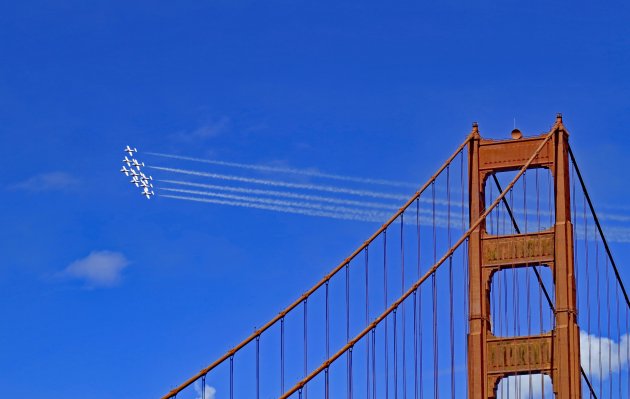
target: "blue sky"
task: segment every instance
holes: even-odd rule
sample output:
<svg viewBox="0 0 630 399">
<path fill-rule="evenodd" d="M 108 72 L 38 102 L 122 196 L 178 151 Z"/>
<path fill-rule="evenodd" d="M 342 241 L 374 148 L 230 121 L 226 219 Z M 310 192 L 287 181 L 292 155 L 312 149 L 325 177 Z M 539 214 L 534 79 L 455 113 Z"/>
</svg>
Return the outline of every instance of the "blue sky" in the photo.
<svg viewBox="0 0 630 399">
<path fill-rule="evenodd" d="M 123 146 L 130 144 L 142 150 L 230 161 L 309 169 L 345 175 L 423 183 L 468 134 L 472 121 L 479 121 L 482 136 L 506 138 L 514 123 L 529 135 L 547 130 L 561 111 L 597 210 L 630 216 L 627 166 L 630 114 L 630 6 L 617 2 L 608 4 L 504 1 L 500 4 L 445 1 L 430 4 L 357 2 L 140 2 L 23 1 L 0 5 L 0 154 L 1 158 L 0 265 L 0 386 L 4 396 L 45 396 L 49 398 L 155 398 L 211 361 L 279 311 L 346 256 L 379 226 L 375 224 L 157 198 L 146 202 L 118 173 Z M 627 282 L 629 243 L 616 242 L 612 247 Z M 81 265 L 88 261 L 109 265 L 99 272 Z M 605 220 L 604 229 L 630 226 Z M 411 194 L 413 189 L 389 190 Z"/>
</svg>

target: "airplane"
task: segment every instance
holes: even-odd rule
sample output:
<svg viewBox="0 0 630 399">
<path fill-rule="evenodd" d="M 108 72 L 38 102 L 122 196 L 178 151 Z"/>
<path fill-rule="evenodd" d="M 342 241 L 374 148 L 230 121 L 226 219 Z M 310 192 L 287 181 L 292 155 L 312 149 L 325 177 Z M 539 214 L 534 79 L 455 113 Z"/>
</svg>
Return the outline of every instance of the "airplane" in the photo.
<svg viewBox="0 0 630 399">
<path fill-rule="evenodd" d="M 124 175 L 129 176 L 130 170 L 125 168 L 125 166 L 123 166 L 120 171 L 120 172 L 126 174 Z M 132 169 L 131 171 L 133 171 Z"/>
<path fill-rule="evenodd" d="M 140 183 L 141 186 L 145 188 L 153 188 L 153 185 L 147 181 L 145 180 L 141 180 Z"/>
<path fill-rule="evenodd" d="M 127 157 L 126 155 L 122 161 L 123 163 L 127 163 L 127 166 L 131 167 L 132 161 L 127 158 Z"/>
<path fill-rule="evenodd" d="M 126 152 L 130 155 L 128 156 L 132 156 L 134 152 L 138 153 L 136 148 L 131 148 L 128 144 L 124 150 Z"/>
<path fill-rule="evenodd" d="M 153 191 L 151 190 L 150 192 L 149 188 L 145 187 L 141 194 L 146 196 L 147 199 L 150 199 L 151 196 L 155 195 Z"/>
<path fill-rule="evenodd" d="M 132 165 L 136 167 L 138 170 L 139 171 L 141 166 L 143 167 L 146 165 L 143 162 L 141 163 L 136 160 L 137 159 L 132 159 Z"/>
<path fill-rule="evenodd" d="M 140 172 L 140 176 L 141 180 L 147 181 L 151 181 L 153 180 L 152 176 L 148 176 L 148 178 L 144 173 Z"/>
<path fill-rule="evenodd" d="M 129 174 L 133 175 L 131 176 L 139 177 L 140 175 L 132 168 L 129 169 Z"/>
<path fill-rule="evenodd" d="M 134 184 L 136 187 L 140 187 L 141 182 L 137 176 L 133 176 L 132 179 L 131 181 L 130 179 L 130 183 Z"/>
</svg>

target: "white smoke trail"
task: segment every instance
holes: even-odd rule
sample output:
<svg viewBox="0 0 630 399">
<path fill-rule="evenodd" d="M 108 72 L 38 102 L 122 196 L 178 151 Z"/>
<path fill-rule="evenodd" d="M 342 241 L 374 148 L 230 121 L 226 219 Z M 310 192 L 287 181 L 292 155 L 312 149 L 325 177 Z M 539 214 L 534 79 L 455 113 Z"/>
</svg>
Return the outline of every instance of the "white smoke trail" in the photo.
<svg viewBox="0 0 630 399">
<path fill-rule="evenodd" d="M 612 227 L 605 229 L 605 237 L 608 242 L 626 243 L 630 243 L 630 229 L 623 227 Z M 589 242 L 593 242 L 601 239 L 599 233 L 589 231 L 585 234 L 584 230 L 582 226 L 578 226 L 574 231 L 574 236 L 575 240 L 584 240 L 586 234 Z"/>
<path fill-rule="evenodd" d="M 317 203 L 300 201 L 290 201 L 264 198 L 252 196 L 246 196 L 203 191 L 182 189 L 166 188 L 161 188 L 160 191 L 164 191 L 212 197 L 238 201 L 252 202 L 271 205 L 299 208 L 305 208 L 338 213 L 351 213 L 364 215 L 371 217 L 381 218 L 385 220 L 391 215 L 384 212 L 380 212 L 349 207 L 325 205 Z"/>
<path fill-rule="evenodd" d="M 213 197 L 213 199 L 165 194 L 158 194 L 162 197 L 200 202 L 245 207 L 312 216 L 348 220 L 383 223 L 390 218 L 392 214 L 384 212 L 367 211 L 362 209 L 341 207 L 331 207 L 324 205 L 315 203 L 274 200 L 254 197 L 242 196 L 235 196 L 226 194 L 188 190 L 161 188 L 160 190 L 192 195 L 201 195 Z M 434 222 L 437 228 L 444 228 L 448 227 L 448 223 L 446 219 L 437 217 L 433 221 L 433 217 L 420 216 L 418 221 L 424 226 L 430 226 Z M 403 220 L 405 225 L 416 226 L 416 218 L 408 218 Z M 451 226 L 453 229 L 454 225 L 452 222 Z"/>
<path fill-rule="evenodd" d="M 186 160 L 210 164 L 270 172 L 299 174 L 332 179 L 361 183 L 387 185 L 395 187 L 413 187 L 417 189 L 418 185 L 408 182 L 393 181 L 378 179 L 365 178 L 325 173 L 303 169 L 276 167 L 264 165 L 235 163 L 236 162 L 219 161 L 167 154 L 150 152 L 146 152 L 148 154 L 168 158 Z M 409 196 L 358 190 L 348 189 L 339 187 L 312 185 L 319 188 L 293 187 L 294 188 L 303 188 L 324 191 L 343 193 L 378 198 L 403 200 Z M 602 212 L 597 215 L 602 220 L 606 220 L 625 223 L 630 221 L 630 215 L 606 212 Z M 603 208 L 626 210 L 630 207 L 609 205 L 603 204 Z M 206 176 L 216 178 L 238 178 L 238 176 L 222 175 Z M 436 198 L 436 203 L 440 205 L 447 205 L 447 200 L 440 198 Z M 544 210 L 537 210 L 542 215 L 547 215 L 551 212 Z M 420 198 L 421 202 L 430 203 L 432 199 Z M 460 191 L 456 188 L 451 189 L 453 195 Z M 261 182 L 266 180 L 250 182 L 260 184 L 268 184 Z M 521 214 L 526 213 L 520 209 L 515 212 Z M 178 168 L 178 172 L 171 171 L 177 173 L 185 173 Z M 531 215 L 534 211 L 533 209 L 528 211 Z M 285 182 L 275 182 L 279 185 Z M 536 198 L 531 197 L 532 203 Z M 246 182 L 246 180 L 236 180 Z M 239 178 L 242 179 L 251 179 L 249 178 Z M 188 172 L 194 172 L 192 171 L 184 170 Z"/>
<path fill-rule="evenodd" d="M 146 152 L 146 154 L 166 158 L 184 160 L 220 166 L 224 166 L 266 172 L 293 174 L 331 179 L 335 180 L 367 184 L 382 185 L 405 188 L 418 188 L 417 184 L 409 182 L 358 177 L 321 172 L 314 170 L 272 166 L 257 164 L 251 164 L 205 159 L 193 157 L 153 152 Z M 630 215 L 623 215 L 605 212 L 602 212 L 597 215 L 602 220 L 608 220 L 620 222 L 630 222 Z M 630 211 L 630 206 L 621 205 L 601 204 L 601 208 L 616 209 L 626 211 Z M 459 193 L 460 189 L 452 188 L 453 193 Z M 549 213 L 541 210 L 541 214 L 547 214 Z M 535 197 L 531 197 L 530 200 L 535 202 Z"/>
<path fill-rule="evenodd" d="M 612 228 L 605 228 L 605 237 L 611 241 L 630 243 L 630 229 L 622 227 L 616 227 Z M 599 237 L 599 235 L 596 236 Z"/>
<path fill-rule="evenodd" d="M 257 164 L 250 164 L 213 160 L 184 156 L 152 152 L 146 152 L 146 154 L 160 157 L 198 162 L 203 163 L 220 166 L 224 166 L 266 172 L 292 174 L 337 180 L 350 182 L 408 188 L 418 188 L 417 184 L 407 182 L 357 177 L 321 172 L 315 170 L 273 166 Z"/>
<path fill-rule="evenodd" d="M 407 200 L 408 196 L 397 194 L 392 194 L 361 190 L 350 189 L 339 187 L 308 184 L 303 184 L 272 180 L 249 178 L 231 175 L 226 175 L 170 168 L 155 166 L 147 166 L 153 169 L 176 173 L 234 181 L 272 186 L 321 191 L 341 194 L 345 194 L 375 198 L 395 200 Z M 608 227 L 606 231 L 608 241 L 622 243 L 630 243 L 630 229 L 623 227 Z M 606 218 L 610 220 L 621 220 L 625 216 L 607 214 Z M 439 205 L 443 205 L 448 204 L 448 201 L 442 199 L 436 198 L 435 203 Z M 458 206 L 457 204 L 453 203 L 451 213 L 454 218 Z M 432 203 L 433 199 L 420 197 L 420 201 L 424 203 Z M 582 237 L 579 228 L 576 232 L 576 238 Z M 442 211 L 436 211 L 436 214 L 440 215 Z M 517 210 L 516 214 L 522 213 Z M 533 210 L 527 212 L 534 212 Z"/>
<path fill-rule="evenodd" d="M 623 215 L 615 214 L 604 212 L 605 213 L 598 212 L 597 215 L 600 220 L 608 220 L 618 222 L 629 222 L 630 220 L 630 215 Z"/>
<path fill-rule="evenodd" d="M 341 194 L 346 194 L 367 197 L 386 199 L 399 200 L 403 201 L 408 199 L 409 196 L 376 192 L 363 190 L 359 190 L 323 185 L 295 183 L 274 180 L 270 180 L 244 177 L 232 175 L 227 175 L 205 172 L 180 169 L 157 166 L 146 166 L 153 169 L 182 174 L 232 181 L 272 186 L 319 191 L 329 192 Z"/>
<path fill-rule="evenodd" d="M 167 198 L 190 201 L 223 205 L 242 207 L 274 211 L 284 213 L 298 214 L 303 215 L 319 217 L 324 217 L 336 219 L 360 221 L 363 222 L 370 222 L 383 223 L 386 219 L 372 218 L 365 215 L 353 214 L 347 214 L 314 210 L 303 208 L 299 208 L 261 204 L 249 202 L 226 200 L 192 197 L 164 194 L 158 194 L 160 197 Z"/>
<path fill-rule="evenodd" d="M 207 184 L 173 180 L 158 180 L 159 182 L 214 190 L 233 192 L 257 195 L 264 195 L 289 198 L 311 201 L 316 201 L 332 203 L 344 205 L 356 206 L 394 211 L 400 208 L 393 204 L 389 204 L 365 201 L 360 201 L 305 194 L 293 192 L 280 191 L 227 186 Z"/>
<path fill-rule="evenodd" d="M 243 177 L 241 176 L 220 174 L 182 169 L 164 167 L 160 166 L 148 165 L 148 168 L 169 172 L 216 179 L 271 186 L 327 192 L 339 194 L 344 194 L 364 197 L 402 201 L 408 200 L 411 195 L 399 194 L 394 194 L 364 190 L 360 190 L 334 186 L 313 184 L 295 183 L 283 181 Z M 435 198 L 436 205 L 448 205 L 449 201 L 439 198 Z M 434 199 L 420 197 L 419 200 L 424 203 L 433 203 Z M 453 200 L 450 205 L 455 209 L 458 206 Z"/>
<path fill-rule="evenodd" d="M 214 190 L 233 192 L 256 195 L 264 195 L 289 198 L 298 199 L 308 201 L 317 201 L 359 207 L 381 209 L 393 212 L 400 210 L 400 206 L 393 204 L 389 204 L 376 202 L 352 200 L 315 195 L 305 194 L 294 192 L 258 189 L 198 183 L 174 180 L 156 180 L 159 182 L 186 186 L 190 187 L 203 188 Z M 429 215 L 432 214 L 432 209 L 421 207 L 417 210 L 421 213 Z M 451 215 L 454 218 L 461 208 L 460 209 L 458 204 L 452 206 Z M 448 217 L 448 212 L 442 210 L 436 209 L 435 212 L 436 216 Z M 415 210 L 411 208 L 409 212 Z"/>
<path fill-rule="evenodd" d="M 350 217 L 342 212 L 338 214 L 333 211 L 324 211 L 328 214 L 315 214 L 312 212 L 306 213 L 294 211 L 282 210 L 283 205 L 251 206 L 242 205 L 245 204 L 250 204 L 251 199 L 248 197 L 243 197 L 243 204 L 235 204 L 239 201 L 224 201 L 165 195 L 160 196 L 170 198 L 184 199 L 194 201 L 256 208 L 289 213 L 293 213 L 347 220 L 357 220 L 369 222 L 384 222 L 392 215 L 384 212 L 377 212 L 371 215 L 369 211 L 364 211 L 364 218 Z M 607 238 L 609 242 L 626 243 L 630 243 L 630 229 L 624 228 L 618 228 L 613 230 L 611 229 L 607 234 Z M 436 227 L 446 227 L 449 225 L 443 216 L 436 218 Z M 420 220 L 421 224 L 426 226 L 432 224 L 432 218 L 421 215 Z M 404 223 L 410 225 L 416 223 L 412 218 L 407 218 Z M 575 239 L 581 239 L 583 235 L 580 231 L 576 231 Z M 176 189 L 161 188 L 160 190 L 170 191 Z M 455 226 L 456 222 L 453 218 L 451 226 Z M 360 210 L 353 209 L 355 216 Z M 588 241 L 593 241 L 594 237 L 590 236 Z M 300 206 L 304 206 L 300 202 L 295 204 Z M 185 190 L 194 192 L 194 190 Z M 427 212 L 422 213 L 427 214 Z"/>
<path fill-rule="evenodd" d="M 379 220 L 386 220 L 390 218 L 393 213 L 380 212 L 353 207 L 336 206 L 332 206 L 316 203 L 300 201 L 290 201 L 278 200 L 249 196 L 242 196 L 204 191 L 168 188 L 162 188 L 159 190 L 179 193 L 206 196 L 228 200 L 259 203 L 277 206 L 283 206 L 297 208 L 305 208 L 344 214 L 349 213 L 364 215 L 370 218 L 375 218 Z M 436 217 L 435 221 L 437 227 L 447 227 L 448 224 L 446 219 L 442 217 Z M 422 224 L 427 225 L 433 222 L 432 218 L 423 215 L 418 218 Z M 415 218 L 405 220 L 405 224 L 411 225 L 415 225 Z"/>
</svg>

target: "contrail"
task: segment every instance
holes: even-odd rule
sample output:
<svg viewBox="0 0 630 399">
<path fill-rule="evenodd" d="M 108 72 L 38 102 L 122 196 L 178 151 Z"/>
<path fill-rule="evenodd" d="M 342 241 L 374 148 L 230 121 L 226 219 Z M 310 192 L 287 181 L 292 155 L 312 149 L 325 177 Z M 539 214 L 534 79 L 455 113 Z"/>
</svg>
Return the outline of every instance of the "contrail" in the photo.
<svg viewBox="0 0 630 399">
<path fill-rule="evenodd" d="M 267 195 L 311 201 L 317 201 L 352 206 L 354 210 L 357 207 L 383 209 L 393 212 L 398 210 L 400 206 L 364 201 L 360 201 L 341 199 L 329 197 L 303 194 L 299 193 L 270 190 L 265 190 L 226 186 L 167 180 L 157 180 L 161 182 L 175 184 L 194 187 L 211 189 L 221 191 L 227 191 L 255 195 Z M 204 191 L 186 190 L 178 190 L 170 188 L 160 188 L 163 190 L 200 195 L 209 195 L 218 197 L 217 194 Z M 425 215 L 431 215 L 433 211 L 427 208 L 419 208 L 418 211 Z M 448 217 L 448 212 L 441 210 L 435 210 L 435 215 L 443 217 Z M 415 207 L 411 207 L 408 212 L 413 214 L 416 210 Z M 450 214 L 454 219 L 458 214 L 454 211 Z M 261 198 L 259 197 L 246 197 L 247 201 L 251 198 Z M 343 212 L 349 211 L 347 207 Z M 294 206 L 302 206 L 297 204 Z"/>
<path fill-rule="evenodd" d="M 357 221 L 383 223 L 387 218 L 383 219 L 356 214 L 346 214 L 313 210 L 302 208 L 297 208 L 282 206 L 278 206 L 248 202 L 215 199 L 211 199 L 173 195 L 163 194 L 157 194 L 161 197 L 182 200 L 216 204 L 242 207 L 249 208 L 268 210 L 279 212 L 305 215 L 309 216 L 324 217 L 336 219 L 351 220 Z"/>
<path fill-rule="evenodd" d="M 405 201 L 409 199 L 411 195 L 403 194 L 394 194 L 364 190 L 360 190 L 334 186 L 313 184 L 295 183 L 283 181 L 251 178 L 233 175 L 227 175 L 214 173 L 189 170 L 150 165 L 147 165 L 148 168 L 169 172 L 211 178 L 222 180 L 233 181 L 279 187 L 310 190 L 352 195 L 364 197 L 401 201 Z M 447 205 L 448 201 L 436 197 L 435 204 Z M 425 203 L 432 203 L 432 199 L 420 197 L 419 200 Z M 455 203 L 451 203 L 451 206 L 455 207 Z"/>
<path fill-rule="evenodd" d="M 210 203 L 222 203 L 233 202 L 243 204 L 261 205 L 274 208 L 270 210 L 276 210 L 275 208 L 290 208 L 294 210 L 307 210 L 315 212 L 322 212 L 330 214 L 341 215 L 346 219 L 351 215 L 361 217 L 352 219 L 353 220 L 378 221 L 383 222 L 389 218 L 391 214 L 384 212 L 377 212 L 354 208 L 329 206 L 315 203 L 288 201 L 276 200 L 254 197 L 242 196 L 201 191 L 164 188 L 159 190 L 192 195 L 199 195 L 216 198 L 204 202 L 212 201 L 216 201 Z M 447 227 L 448 223 L 444 218 L 435 218 L 436 227 Z M 423 225 L 428 226 L 434 221 L 431 217 L 421 216 L 419 218 Z M 404 223 L 411 226 L 416 224 L 415 218 L 407 218 Z M 185 197 L 188 198 L 193 198 L 203 203 L 205 199 L 197 197 Z M 178 195 L 172 195 L 164 194 L 160 196 L 174 197 L 182 197 Z M 322 216 L 313 214 L 310 216 Z M 268 209 L 262 208 L 258 207 L 258 209 Z"/>
<path fill-rule="evenodd" d="M 416 188 L 419 185 L 409 182 L 395 181 L 380 179 L 365 178 L 321 172 L 314 170 L 272 166 L 257 164 L 250 164 L 213 160 L 184 156 L 152 152 L 146 152 L 146 154 L 160 157 L 190 161 L 222 166 L 266 172 L 270 172 L 292 174 L 331 179 L 335 180 L 367 184 L 384 185 L 395 187 Z"/>
<path fill-rule="evenodd" d="M 158 180 L 159 182 L 208 189 L 258 195 L 264 195 L 289 198 L 311 201 L 316 201 L 347 205 L 396 211 L 400 208 L 393 204 L 364 201 L 349 200 L 316 195 L 312 195 L 293 192 L 247 188 L 239 187 L 216 185 L 173 180 Z"/>
<path fill-rule="evenodd" d="M 291 206 L 286 206 L 252 202 L 249 199 L 245 201 L 241 200 L 234 200 L 207 198 L 192 197 L 166 194 L 157 194 L 161 197 L 183 200 L 198 202 L 233 206 L 274 211 L 278 212 L 336 219 L 369 222 L 383 223 L 391 215 L 375 213 L 347 213 L 322 210 Z M 626 228 L 613 228 L 608 231 L 607 237 L 610 242 L 625 243 L 630 243 L 630 230 Z M 441 217 L 436 220 L 436 227 L 444 228 L 448 225 Z M 429 226 L 432 222 L 431 218 L 427 217 L 421 217 L 422 225 Z M 415 224 L 415 220 L 405 219 L 405 224 Z M 583 233 L 576 231 L 576 238 L 583 238 Z M 589 236 L 591 242 L 594 239 Z"/>
<path fill-rule="evenodd" d="M 358 183 L 388 185 L 394 187 L 416 188 L 417 185 L 409 182 L 393 181 L 378 179 L 365 178 L 326 173 L 304 169 L 278 167 L 256 164 L 247 164 L 232 162 L 205 159 L 161 153 L 151 152 L 146 152 L 146 154 L 167 158 L 186 160 L 209 164 L 269 172 L 299 174 L 309 176 L 327 178 Z M 626 222 L 630 221 L 630 216 L 604 212 L 598 214 L 600 219 L 618 222 Z M 399 200 L 405 199 L 409 196 L 397 195 L 367 191 L 364 193 L 370 193 L 375 195 L 367 195 L 376 198 L 396 199 Z M 617 205 L 601 204 L 602 208 L 625 210 L 629 210 L 630 207 Z M 442 199 L 436 199 L 436 203 L 446 206 L 446 201 Z M 349 193 L 344 191 L 352 189 L 336 188 L 348 194 L 361 195 L 354 193 Z M 429 203 L 431 200 L 423 198 L 419 198 L 423 202 Z M 320 190 L 325 191 L 336 192 L 332 190 Z M 548 212 L 542 211 L 541 213 L 547 214 Z M 459 191 L 453 188 L 453 192 Z M 351 190 L 360 192 L 363 190 Z"/>
<path fill-rule="evenodd" d="M 409 195 L 390 194 L 363 190 L 359 190 L 323 185 L 295 183 L 280 181 L 244 177 L 232 175 L 228 175 L 188 170 L 149 165 L 148 168 L 175 173 L 232 181 L 272 186 L 319 191 L 329 192 L 359 196 L 404 201 L 408 199 Z"/>
<path fill-rule="evenodd" d="M 282 206 L 296 208 L 305 208 L 338 213 L 348 213 L 365 215 L 371 217 L 377 217 L 386 220 L 390 215 L 384 212 L 379 212 L 349 207 L 325 205 L 317 203 L 298 201 L 290 201 L 264 198 L 249 196 L 245 196 L 203 191 L 181 189 L 165 188 L 161 188 L 160 191 L 166 191 L 187 194 L 199 195 L 237 201 L 245 201 L 258 203 L 277 206 Z"/>
<path fill-rule="evenodd" d="M 408 199 L 407 195 L 385 193 L 363 190 L 358 190 L 332 186 L 296 183 L 281 181 L 251 178 L 231 175 L 227 175 L 195 171 L 155 166 L 146 166 L 153 169 L 176 173 L 233 181 L 288 188 L 312 190 L 374 198 L 403 201 Z M 603 213 L 602 220 L 607 220 L 619 222 L 628 222 L 628 216 L 608 213 Z M 443 199 L 436 198 L 436 204 L 445 205 L 449 203 Z M 420 197 L 420 201 L 426 203 L 431 203 L 433 199 Z M 521 214 L 523 210 L 515 210 L 516 213 Z M 528 213 L 533 213 L 535 210 L 528 210 Z M 452 204 L 453 208 L 456 208 L 456 204 Z M 624 242 L 628 239 L 623 237 Z"/>
<path fill-rule="evenodd" d="M 597 215 L 601 220 L 609 220 L 619 222 L 626 222 L 630 221 L 630 216 L 626 215 L 613 214 L 607 213 L 602 213 L 598 212 Z"/>
</svg>

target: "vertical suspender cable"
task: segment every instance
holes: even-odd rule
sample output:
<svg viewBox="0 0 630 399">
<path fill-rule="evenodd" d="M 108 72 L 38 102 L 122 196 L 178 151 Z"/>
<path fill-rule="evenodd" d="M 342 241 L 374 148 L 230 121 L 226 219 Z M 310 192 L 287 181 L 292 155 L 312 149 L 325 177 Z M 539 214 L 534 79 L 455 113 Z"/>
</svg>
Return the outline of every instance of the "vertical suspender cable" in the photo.
<svg viewBox="0 0 630 399">
<path fill-rule="evenodd" d="M 572 193 L 571 197 L 572 207 L 572 224 L 574 241 L 576 241 L 574 247 L 574 270 L 577 289 L 579 291 L 579 258 L 578 254 L 576 236 L 577 238 L 577 216 L 576 203 L 575 180 L 575 169 L 571 163 L 571 187 Z M 576 295 L 576 306 L 579 311 L 580 308 L 580 295 Z"/>
<path fill-rule="evenodd" d="M 394 367 L 394 399 L 398 399 L 398 356 L 397 358 L 398 351 L 397 338 L 398 334 L 397 329 L 397 308 L 395 308 L 393 312 L 393 343 L 394 357 L 393 361 Z"/>
<path fill-rule="evenodd" d="M 587 290 L 586 289 L 587 301 L 587 315 L 588 349 L 588 364 L 589 374 L 593 376 L 592 361 L 591 331 L 591 321 L 590 298 L 590 294 L 591 286 L 590 282 L 589 259 L 588 234 L 588 221 L 586 218 L 586 203 L 583 196 L 583 212 L 584 234 L 585 267 L 586 280 L 586 284 Z"/>
<path fill-rule="evenodd" d="M 406 399 L 407 384 L 406 383 L 406 334 L 405 305 L 405 301 L 401 305 L 402 318 L 401 323 L 402 337 L 402 381 L 403 399 Z M 405 271 L 404 236 L 404 211 L 401 215 L 400 234 L 401 267 L 401 297 L 405 291 Z"/>
<path fill-rule="evenodd" d="M 387 399 L 389 396 L 389 366 L 388 343 L 388 323 L 387 318 L 384 321 L 384 349 L 385 387 L 385 398 Z M 384 244 L 383 249 L 383 271 L 384 279 L 383 277 L 384 293 L 384 309 L 387 309 L 388 305 L 387 285 L 387 274 L 388 276 L 387 267 L 387 228 L 383 233 L 383 240 Z"/>
<path fill-rule="evenodd" d="M 365 249 L 365 313 L 365 326 L 367 327 L 369 324 L 369 261 L 368 246 Z M 370 399 L 370 341 L 368 336 L 366 339 L 366 351 L 365 349 L 366 357 L 366 395 L 367 399 Z"/>
<path fill-rule="evenodd" d="M 280 341 L 280 369 L 281 379 L 280 377 L 281 396 L 285 391 L 284 379 L 285 374 L 284 369 L 285 371 L 285 347 L 284 340 L 285 320 L 283 316 L 280 321 L 280 333 L 281 337 Z"/>
<path fill-rule="evenodd" d="M 542 231 L 541 224 L 540 196 L 540 191 L 539 172 L 536 168 L 535 182 L 536 188 L 536 203 L 537 225 L 537 232 Z M 538 288 L 539 316 L 539 334 L 542 335 L 544 331 L 543 322 L 543 300 L 542 285 L 539 284 Z M 542 399 L 545 399 L 545 389 L 546 391 L 544 375 L 542 372 L 540 376 L 541 395 Z M 540 238 L 539 240 L 539 245 L 542 245 Z"/>
<path fill-rule="evenodd" d="M 555 196 L 551 197 L 554 190 L 551 173 L 547 173 L 548 197 L 549 226 L 554 226 L 555 210 Z M 551 305 L 548 313 L 549 317 L 549 323 L 552 328 L 555 328 L 555 312 Z M 552 295 L 554 295 L 554 301 L 549 303 L 551 304 L 555 303 L 555 290 L 552 290 Z"/>
<path fill-rule="evenodd" d="M 256 351 L 256 399 L 260 399 L 260 336 L 261 335 L 257 336 L 255 341 Z"/>
<path fill-rule="evenodd" d="M 615 284 L 615 296 L 617 304 L 617 344 L 618 342 L 617 349 L 617 359 L 619 363 L 617 369 L 617 375 L 619 383 L 619 397 L 621 397 L 621 367 L 622 369 L 621 362 L 621 318 L 619 314 L 619 304 L 620 300 L 619 295 L 619 284 Z M 626 359 L 626 363 L 629 359 Z"/>
<path fill-rule="evenodd" d="M 454 366 L 455 362 L 454 345 L 454 319 L 453 312 L 454 314 L 453 293 L 453 258 L 451 254 L 449 258 L 449 311 L 450 316 L 449 320 L 450 346 L 450 371 L 451 393 L 451 399 L 455 399 L 455 383 Z M 451 240 L 451 203 L 450 180 L 450 164 L 446 170 L 447 192 L 447 245 L 450 249 L 452 243 Z"/>
<path fill-rule="evenodd" d="M 229 386 L 230 392 L 229 391 L 230 396 L 230 399 L 234 399 L 234 356 L 232 355 L 229 360 L 230 378 L 230 382 L 229 380 L 230 388 Z"/>
<path fill-rule="evenodd" d="M 436 272 L 434 271 L 432 275 L 433 323 L 433 351 L 434 369 L 433 373 L 434 377 L 434 398 L 439 399 L 438 376 L 438 367 L 439 363 L 438 356 L 438 327 L 437 299 Z M 437 261 L 436 225 L 435 198 L 435 183 L 432 183 L 432 211 L 433 243 L 434 265 Z"/>
<path fill-rule="evenodd" d="M 353 347 L 350 347 L 349 351 L 348 352 L 348 363 L 349 367 L 348 372 L 348 399 L 353 399 Z"/>
<path fill-rule="evenodd" d="M 419 399 L 418 361 L 418 321 L 419 323 L 417 312 L 418 292 L 420 288 L 418 288 L 414 293 L 414 363 L 414 399 Z M 421 253 L 420 242 L 420 234 L 419 211 L 419 198 L 416 201 L 416 221 L 417 243 L 417 279 L 421 278 L 420 269 L 420 257 Z"/>
<path fill-rule="evenodd" d="M 413 295 L 413 340 L 414 362 L 414 399 L 418 399 L 418 380 L 417 376 L 418 370 L 417 358 L 418 354 L 417 349 L 418 349 L 417 334 L 417 289 Z"/>
<path fill-rule="evenodd" d="M 602 398 L 603 388 L 603 384 L 602 377 L 603 373 L 602 364 L 602 349 L 601 316 L 600 289 L 600 278 L 599 255 L 599 240 L 595 232 L 595 261 L 596 293 L 597 324 L 598 347 L 598 351 L 599 381 L 599 389 L 598 396 Z"/>
<path fill-rule="evenodd" d="M 513 295 L 512 306 L 513 306 L 512 313 L 512 333 L 515 337 L 518 335 L 516 331 L 516 315 L 518 314 L 517 303 L 518 305 L 517 298 L 518 294 L 516 292 L 516 288 L 517 282 L 516 278 L 517 274 L 516 269 L 514 264 L 512 263 L 511 267 L 512 271 L 512 282 L 511 291 Z M 513 202 L 514 204 L 514 194 L 511 189 L 510 193 L 510 208 L 514 209 Z M 513 228 L 511 233 L 515 233 L 515 228 Z"/>
<path fill-rule="evenodd" d="M 608 258 L 605 257 L 605 268 L 606 294 L 607 312 L 606 310 L 607 318 L 607 335 L 612 341 L 611 326 L 611 315 L 610 292 L 610 287 Z M 609 397 L 613 398 L 612 397 L 612 384 L 613 380 L 611 360 L 612 354 L 612 346 L 610 343 L 608 346 L 608 369 L 609 391 Z"/>
<path fill-rule="evenodd" d="M 307 301 L 308 297 L 306 297 L 303 302 L 304 310 L 303 328 L 304 332 L 304 344 L 303 342 L 304 354 L 303 356 L 304 360 L 304 366 L 303 364 L 305 378 L 308 374 L 308 326 L 307 322 L 308 318 L 307 307 Z M 305 399 L 307 398 L 308 387 L 305 385 L 303 390 Z"/>
<path fill-rule="evenodd" d="M 345 271 L 345 285 L 346 285 L 345 289 L 346 313 L 346 344 L 350 339 L 350 285 L 349 268 L 349 264 L 346 264 Z"/>
<path fill-rule="evenodd" d="M 468 238 L 462 248 L 462 262 L 463 296 L 463 320 L 464 326 L 463 331 L 468 332 L 469 323 L 468 322 L 468 266 L 467 264 Z M 464 170 L 464 151 L 462 151 L 460 155 L 460 173 L 461 195 L 461 224 L 462 234 L 464 234 L 466 230 L 465 203 L 465 193 Z M 463 353 L 464 351 L 464 361 L 467 370 L 468 365 L 467 334 L 464 334 Z M 468 374 L 466 371 L 466 385 L 468 385 Z"/>
<path fill-rule="evenodd" d="M 372 371 L 371 369 L 372 375 L 371 374 L 372 379 L 372 398 L 376 399 L 376 392 L 377 388 L 376 379 L 376 328 L 373 328 L 371 333 L 372 343 Z"/>
<path fill-rule="evenodd" d="M 422 285 L 420 285 L 417 290 L 418 294 L 418 359 L 418 369 L 419 373 L 418 377 L 420 390 L 419 395 L 420 399 L 423 399 L 424 395 L 423 380 L 423 341 L 422 296 Z M 416 213 L 417 235 L 418 254 L 417 266 L 418 280 L 421 276 L 421 228 L 419 216 L 419 198 L 416 203 Z"/>
<path fill-rule="evenodd" d="M 531 287 L 530 283 L 531 271 L 531 265 L 527 264 L 526 267 L 525 277 L 526 279 L 526 299 L 527 335 L 531 337 L 531 293 L 530 291 Z M 523 173 L 524 195 L 524 210 L 525 228 L 525 232 L 528 233 L 529 232 L 528 225 L 528 218 L 529 218 L 527 206 L 527 173 Z M 530 370 L 528 373 L 528 398 L 532 399 L 533 391 L 532 374 Z M 540 194 L 537 192 L 536 197 Z"/>
<path fill-rule="evenodd" d="M 325 284 L 325 341 L 326 359 L 330 359 L 330 342 L 329 307 L 329 280 L 327 280 Z M 327 367 L 325 371 L 325 399 L 329 399 L 330 392 L 329 379 L 329 367 Z"/>
<path fill-rule="evenodd" d="M 349 268 L 349 264 L 346 264 L 345 271 L 345 290 L 346 328 L 346 343 L 348 343 L 350 339 L 350 287 Z M 347 388 L 348 398 L 350 398 L 351 386 L 351 375 L 350 377 L 351 371 L 352 348 L 351 347 L 346 358 L 347 363 L 346 367 L 347 373 Z"/>
<path fill-rule="evenodd" d="M 626 336 L 626 358 L 630 363 L 630 322 L 629 311 L 628 307 L 625 307 L 625 314 Z M 626 367 L 627 373 L 626 377 L 627 385 L 627 397 L 630 398 L 630 364 Z"/>
</svg>

